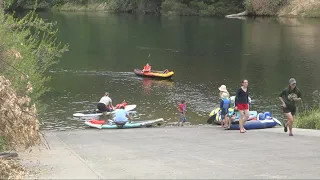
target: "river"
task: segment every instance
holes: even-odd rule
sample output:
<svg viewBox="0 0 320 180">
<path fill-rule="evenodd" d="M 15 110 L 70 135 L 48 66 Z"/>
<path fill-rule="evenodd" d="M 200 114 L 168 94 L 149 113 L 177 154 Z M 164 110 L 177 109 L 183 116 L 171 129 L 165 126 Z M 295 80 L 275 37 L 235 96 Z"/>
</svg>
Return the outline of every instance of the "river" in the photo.
<svg viewBox="0 0 320 180">
<path fill-rule="evenodd" d="M 55 129 L 59 130 L 84 128 L 83 120 L 71 116 L 76 111 L 95 108 L 97 102 L 106 91 L 110 92 L 114 105 L 125 100 L 130 104 L 137 104 L 137 116 L 141 119 L 149 119 L 162 118 L 169 121 L 174 121 L 177 117 L 177 104 L 183 98 L 187 103 L 187 120 L 193 124 L 205 124 L 211 110 L 218 106 L 218 87 L 224 83 L 232 95 L 240 85 L 241 78 L 249 79 L 250 96 L 253 100 L 252 110 L 263 111 L 271 111 L 276 118 L 282 119 L 278 95 L 288 82 L 289 78 L 294 77 L 303 94 L 304 103 L 313 104 L 313 93 L 320 88 L 320 81 L 318 77 L 320 65 L 320 21 L 313 19 L 286 19 L 272 18 L 240 19 L 165 16 L 147 15 L 114 14 L 110 13 L 56 12 L 54 13 L 40 13 L 40 16 L 49 21 L 57 21 L 58 33 L 59 40 L 70 44 L 69 52 L 64 55 L 60 63 L 52 67 L 48 73 L 53 79 L 47 84 L 52 90 L 43 97 L 43 102 L 48 105 L 46 113 L 42 114 L 44 129 Z M 133 73 L 133 68 L 142 68 L 148 61 L 154 69 L 162 70 L 167 68 L 176 72 L 171 81 L 161 81 L 138 78 Z"/>
</svg>

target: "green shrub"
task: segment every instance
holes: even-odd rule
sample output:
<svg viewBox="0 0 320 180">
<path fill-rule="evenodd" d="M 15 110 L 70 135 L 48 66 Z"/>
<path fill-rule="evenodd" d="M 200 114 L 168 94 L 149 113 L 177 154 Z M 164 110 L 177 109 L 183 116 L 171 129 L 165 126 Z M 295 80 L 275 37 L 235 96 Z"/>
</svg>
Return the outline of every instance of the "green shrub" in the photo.
<svg viewBox="0 0 320 180">
<path fill-rule="evenodd" d="M 25 96 L 26 90 L 25 90 L 30 82 L 32 85 L 32 92 L 29 92 L 28 96 L 32 99 L 32 103 L 38 103 L 41 96 L 49 90 L 45 85 L 46 82 L 50 80 L 50 77 L 44 75 L 48 68 L 57 63 L 64 52 L 67 51 L 68 46 L 57 41 L 56 35 L 57 31 L 54 23 L 46 23 L 33 12 L 29 12 L 25 17 L 19 19 L 9 14 L 1 14 L 0 19 L 2 23 L 0 26 L 0 57 L 2 61 L 1 64 L 0 73 L 10 80 L 14 89 L 19 96 Z"/>
<path fill-rule="evenodd" d="M 294 125 L 294 127 L 298 128 L 311 129 L 320 129 L 320 95 L 319 91 L 315 91 L 313 94 L 314 105 L 312 106 L 311 107 L 304 104 L 301 105 L 298 110 L 297 115 L 295 118 Z"/>
<path fill-rule="evenodd" d="M 37 4 L 35 0 L 3 0 L 4 4 L 4 8 L 7 10 L 24 9 L 34 9 L 36 3 L 36 8 L 39 9 L 43 9 L 50 8 L 51 6 L 50 0 L 37 0 Z"/>
<path fill-rule="evenodd" d="M 303 13 L 302 14 L 303 17 L 314 18 L 319 18 L 320 16 L 320 6 L 319 8 L 315 8 L 310 10 Z"/>
<path fill-rule="evenodd" d="M 191 1 L 189 4 L 189 6 L 192 10 L 193 9 L 197 11 L 206 10 L 208 9 L 208 5 L 206 4 L 202 1 L 198 1 L 194 0 L 195 1 Z"/>
<path fill-rule="evenodd" d="M 298 128 L 309 129 L 320 129 L 320 109 L 311 109 L 313 110 L 309 110 L 308 113 L 299 113 L 299 114 L 296 118 L 295 116 L 294 127 Z"/>
<path fill-rule="evenodd" d="M 252 6 L 252 2 L 251 1 L 253 0 L 244 0 L 244 4 L 245 10 L 249 12 L 249 13 L 253 13 L 254 11 Z"/>
<path fill-rule="evenodd" d="M 162 11 L 165 13 L 181 15 L 193 15 L 197 14 L 196 10 L 192 10 L 192 9 L 187 6 L 189 5 L 183 4 L 174 0 L 165 0 L 162 4 Z"/>
<path fill-rule="evenodd" d="M 6 144 L 4 139 L 3 136 L 0 136 L 0 152 L 7 150 L 6 149 Z"/>
</svg>

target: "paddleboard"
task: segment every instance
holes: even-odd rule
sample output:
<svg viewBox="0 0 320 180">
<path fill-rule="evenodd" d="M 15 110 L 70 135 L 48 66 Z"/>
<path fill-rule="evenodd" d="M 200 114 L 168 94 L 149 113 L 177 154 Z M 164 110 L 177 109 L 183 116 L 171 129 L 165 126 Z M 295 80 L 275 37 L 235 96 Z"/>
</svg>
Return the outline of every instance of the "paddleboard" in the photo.
<svg viewBox="0 0 320 180">
<path fill-rule="evenodd" d="M 90 112 L 76 113 L 73 114 L 74 117 L 94 117 L 103 115 L 103 113 L 96 110 L 95 111 L 91 112 L 93 111 Z M 126 111 L 131 111 L 136 108 L 137 105 L 126 105 L 125 108 Z M 108 112 L 105 114 L 109 115 L 114 113 L 119 109 L 117 109 L 111 112 Z"/>
<path fill-rule="evenodd" d="M 131 121 L 125 124 L 124 127 L 125 128 L 136 128 L 145 126 L 155 124 L 153 123 L 158 123 L 164 121 L 163 117 L 158 119 L 153 120 L 137 121 Z M 86 121 L 85 124 L 91 127 L 97 128 L 100 129 L 116 129 L 119 127 L 112 122 L 108 121 L 108 123 L 106 124 L 93 124 L 89 122 L 91 121 Z"/>
</svg>

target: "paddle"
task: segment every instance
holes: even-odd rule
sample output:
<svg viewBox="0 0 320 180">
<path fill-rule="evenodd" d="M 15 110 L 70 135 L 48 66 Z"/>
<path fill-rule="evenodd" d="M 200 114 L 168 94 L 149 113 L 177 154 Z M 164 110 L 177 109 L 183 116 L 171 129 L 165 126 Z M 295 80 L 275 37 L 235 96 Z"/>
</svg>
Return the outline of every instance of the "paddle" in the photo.
<svg viewBox="0 0 320 180">
<path fill-rule="evenodd" d="M 216 115 L 214 115 L 210 117 L 207 121 L 208 124 L 212 124 L 214 120 L 216 117 Z"/>
</svg>

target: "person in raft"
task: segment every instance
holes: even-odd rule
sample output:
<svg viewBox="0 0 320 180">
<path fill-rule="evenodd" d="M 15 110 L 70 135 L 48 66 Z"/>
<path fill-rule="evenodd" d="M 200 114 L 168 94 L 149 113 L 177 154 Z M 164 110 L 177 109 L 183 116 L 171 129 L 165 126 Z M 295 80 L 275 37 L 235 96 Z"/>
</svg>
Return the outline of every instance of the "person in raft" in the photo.
<svg viewBox="0 0 320 180">
<path fill-rule="evenodd" d="M 282 103 L 282 108 L 285 115 L 287 119 L 287 121 L 284 126 L 284 132 L 287 132 L 287 127 L 289 127 L 289 136 L 293 136 L 292 131 L 292 125 L 294 120 L 294 116 L 296 112 L 296 102 L 301 101 L 302 96 L 300 91 L 296 86 L 296 80 L 293 78 L 292 77 L 289 81 L 289 86 L 287 87 L 280 93 L 279 98 Z"/>
<path fill-rule="evenodd" d="M 130 120 L 131 118 L 128 113 L 125 109 L 124 106 L 121 106 L 119 110 L 118 108 L 115 112 L 115 115 L 114 120 L 115 124 L 119 125 L 123 125 L 127 123 L 129 118 Z"/>
<path fill-rule="evenodd" d="M 186 113 L 186 107 L 185 100 L 182 100 L 180 104 L 179 105 L 178 109 L 179 113 L 179 117 L 178 124 L 177 123 L 178 127 L 181 121 L 181 126 L 183 126 L 183 123 L 186 122 L 186 115 L 185 117 Z"/>
<path fill-rule="evenodd" d="M 240 112 L 240 116 L 239 123 L 240 133 L 245 133 L 246 131 L 246 129 L 244 127 L 245 122 L 248 120 L 249 116 L 249 107 L 248 84 L 248 80 L 245 79 L 241 81 L 241 88 L 240 88 L 236 91 L 235 104 L 236 105 L 235 110 L 237 110 Z"/>
<path fill-rule="evenodd" d="M 112 106 L 112 101 L 110 97 L 109 98 L 109 94 L 110 93 L 106 92 L 103 97 L 102 97 L 97 105 L 97 109 L 105 114 L 105 112 L 111 112 L 114 108 L 113 104 Z"/>
<path fill-rule="evenodd" d="M 221 126 L 223 126 L 225 128 L 230 129 L 231 123 L 231 117 L 229 115 L 230 102 L 229 95 L 227 92 L 223 92 L 221 95 L 222 99 L 220 103 L 221 117 L 222 121 Z"/>
<path fill-rule="evenodd" d="M 144 67 L 142 71 L 143 73 L 146 72 L 151 72 L 151 67 L 148 62 Z"/>
<path fill-rule="evenodd" d="M 220 95 L 220 99 L 222 99 L 222 93 L 226 92 L 228 94 L 228 98 L 230 98 L 230 95 L 228 91 L 227 90 L 226 86 L 224 85 L 222 85 L 218 88 L 220 92 L 219 95 Z"/>
</svg>

